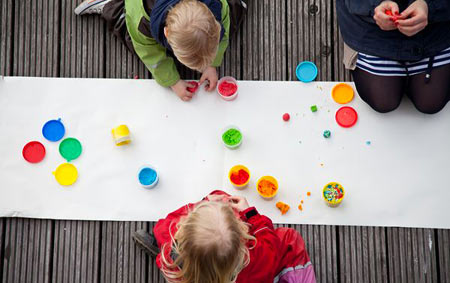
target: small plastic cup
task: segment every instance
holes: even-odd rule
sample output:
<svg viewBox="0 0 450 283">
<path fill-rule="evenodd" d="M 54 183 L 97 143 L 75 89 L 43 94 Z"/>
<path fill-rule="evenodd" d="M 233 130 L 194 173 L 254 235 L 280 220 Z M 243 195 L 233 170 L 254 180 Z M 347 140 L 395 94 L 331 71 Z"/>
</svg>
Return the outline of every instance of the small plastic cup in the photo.
<svg viewBox="0 0 450 283">
<path fill-rule="evenodd" d="M 225 76 L 218 81 L 217 87 L 216 89 L 220 96 L 225 100 L 229 101 L 233 100 L 237 97 L 238 93 L 238 85 L 237 80 L 232 77 L 228 76 Z M 233 94 L 229 95 L 223 94 L 220 90 L 221 84 L 225 82 L 228 83 L 232 83 L 236 85 L 236 90 Z"/>
<path fill-rule="evenodd" d="M 251 177 L 250 172 L 248 168 L 242 165 L 234 165 L 230 170 L 228 176 L 230 182 L 234 187 L 238 189 L 242 189 L 246 188 L 249 182 Z M 241 184 L 237 184 L 232 181 L 231 177 L 233 173 L 236 173 L 240 171 L 240 170 L 244 170 L 248 174 L 248 178 L 245 183 Z"/>
<path fill-rule="evenodd" d="M 141 186 L 148 189 L 152 188 L 156 186 L 159 180 L 159 175 L 155 169 L 155 168 L 150 165 L 144 165 L 139 169 L 138 174 L 138 180 Z"/>
<path fill-rule="evenodd" d="M 239 147 L 241 145 L 243 137 L 242 132 L 238 127 L 231 125 L 230 125 L 223 130 L 221 138 L 224 145 L 230 149 L 235 149 Z M 230 130 L 235 130 L 239 132 L 240 136 L 240 140 L 236 143 L 227 143 L 226 138 L 226 134 L 229 133 Z"/>
<path fill-rule="evenodd" d="M 270 176 L 263 176 L 257 181 L 257 185 L 256 188 L 259 195 L 263 198 L 267 200 L 270 200 L 274 198 L 278 192 L 278 183 L 276 179 L 274 177 Z M 259 189 L 260 183 L 263 181 L 267 181 L 275 185 L 275 191 L 270 195 L 266 195 L 262 193 Z"/>
<path fill-rule="evenodd" d="M 339 206 L 344 198 L 345 194 L 345 191 L 341 184 L 340 184 L 336 182 L 331 182 L 324 186 L 322 194 L 323 198 L 327 205 L 331 207 L 335 207 Z"/>
<path fill-rule="evenodd" d="M 130 143 L 131 141 L 130 136 L 130 132 L 127 126 L 125 125 L 119 125 L 119 126 L 113 129 L 112 130 L 112 135 L 116 145 L 119 146 L 125 145 Z"/>
</svg>

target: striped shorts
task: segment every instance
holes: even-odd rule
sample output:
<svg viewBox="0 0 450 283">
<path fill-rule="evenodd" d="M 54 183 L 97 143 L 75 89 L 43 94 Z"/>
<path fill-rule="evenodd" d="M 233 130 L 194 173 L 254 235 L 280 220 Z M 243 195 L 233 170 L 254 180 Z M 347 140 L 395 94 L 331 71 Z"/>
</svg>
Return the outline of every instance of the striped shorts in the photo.
<svg viewBox="0 0 450 283">
<path fill-rule="evenodd" d="M 425 58 L 421 60 L 412 62 L 406 61 L 396 61 L 360 53 L 358 55 L 356 65 L 359 68 L 372 74 L 382 76 L 409 76 L 418 74 L 429 71 L 433 68 L 445 65 L 450 63 L 450 47 L 431 57 Z"/>
</svg>

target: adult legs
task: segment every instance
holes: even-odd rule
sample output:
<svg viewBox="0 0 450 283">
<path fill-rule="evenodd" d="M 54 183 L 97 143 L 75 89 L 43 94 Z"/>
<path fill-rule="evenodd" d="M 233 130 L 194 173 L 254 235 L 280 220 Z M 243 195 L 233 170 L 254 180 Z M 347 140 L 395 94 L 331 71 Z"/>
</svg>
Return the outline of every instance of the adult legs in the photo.
<svg viewBox="0 0 450 283">
<path fill-rule="evenodd" d="M 355 68 L 351 73 L 360 97 L 376 111 L 381 113 L 385 113 L 393 111 L 399 106 L 406 88 L 406 77 L 398 76 L 381 76 L 372 74 L 359 68 Z"/>
<path fill-rule="evenodd" d="M 420 112 L 428 114 L 435 114 L 444 108 L 450 98 L 450 64 L 438 67 L 432 69 L 431 76 L 428 83 L 425 82 L 425 73 L 414 75 L 409 78 L 407 90 L 408 97 L 410 98 L 415 106 Z"/>
</svg>

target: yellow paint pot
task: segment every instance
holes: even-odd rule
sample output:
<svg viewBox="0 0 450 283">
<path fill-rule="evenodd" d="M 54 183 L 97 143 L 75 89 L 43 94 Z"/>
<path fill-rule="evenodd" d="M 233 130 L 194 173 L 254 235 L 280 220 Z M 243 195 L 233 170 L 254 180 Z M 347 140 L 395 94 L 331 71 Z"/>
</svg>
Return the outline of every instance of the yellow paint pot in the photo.
<svg viewBox="0 0 450 283">
<path fill-rule="evenodd" d="M 112 135 L 116 145 L 119 146 L 125 145 L 130 143 L 131 141 L 130 136 L 130 132 L 127 126 L 125 125 L 119 125 L 119 126 L 113 129 L 112 130 Z"/>
</svg>

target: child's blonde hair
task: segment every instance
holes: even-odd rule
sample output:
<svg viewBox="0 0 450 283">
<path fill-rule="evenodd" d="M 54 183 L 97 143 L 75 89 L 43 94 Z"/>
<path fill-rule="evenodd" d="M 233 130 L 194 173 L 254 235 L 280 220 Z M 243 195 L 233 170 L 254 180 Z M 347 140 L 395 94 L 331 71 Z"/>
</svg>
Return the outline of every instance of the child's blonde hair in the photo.
<svg viewBox="0 0 450 283">
<path fill-rule="evenodd" d="M 257 241 L 254 237 L 248 234 L 248 225 L 236 217 L 231 207 L 227 204 L 220 202 L 210 201 L 200 203 L 185 217 L 181 219 L 177 226 L 178 230 L 172 238 L 172 247 L 163 246 L 161 252 L 163 264 L 163 273 L 169 282 L 196 283 L 224 283 L 235 282 L 238 274 L 241 270 L 247 266 L 250 261 L 249 250 L 246 245 L 249 240 Z M 164 252 L 166 248 L 171 248 L 177 255 L 176 259 L 171 264 L 167 259 Z"/>
<path fill-rule="evenodd" d="M 215 58 L 220 40 L 221 26 L 215 18 L 213 14 L 205 4 L 196 0 L 182 0 L 169 11 L 166 19 L 167 39 L 175 55 L 180 62 L 190 68 L 201 72 L 211 65 Z"/>
</svg>

